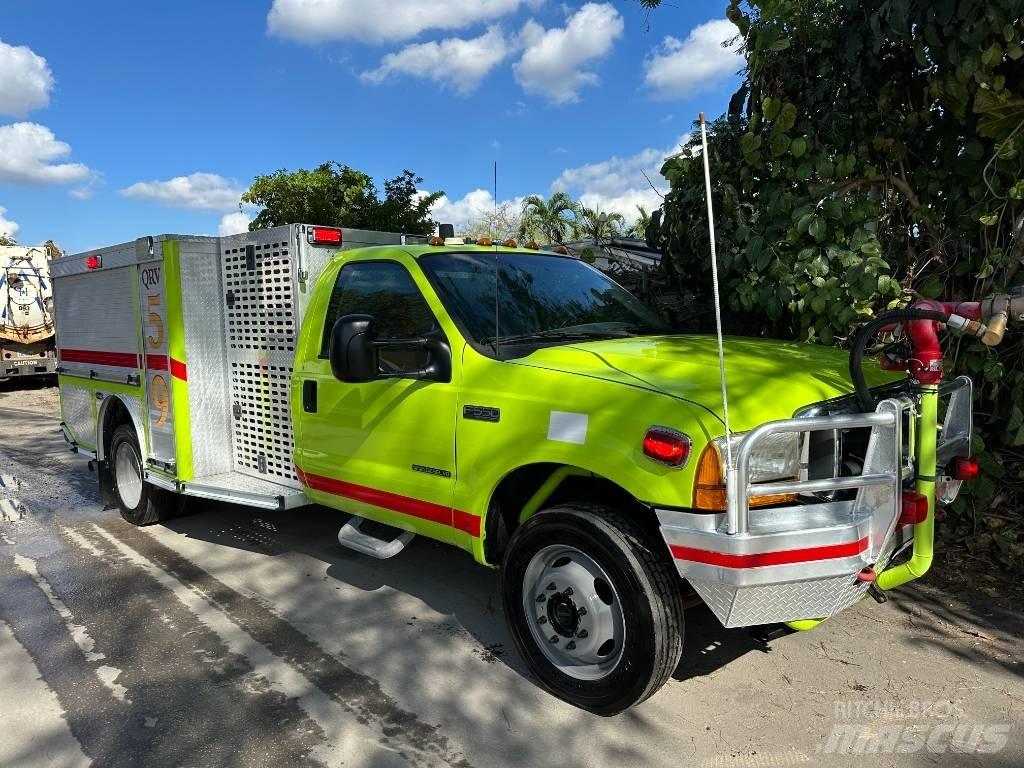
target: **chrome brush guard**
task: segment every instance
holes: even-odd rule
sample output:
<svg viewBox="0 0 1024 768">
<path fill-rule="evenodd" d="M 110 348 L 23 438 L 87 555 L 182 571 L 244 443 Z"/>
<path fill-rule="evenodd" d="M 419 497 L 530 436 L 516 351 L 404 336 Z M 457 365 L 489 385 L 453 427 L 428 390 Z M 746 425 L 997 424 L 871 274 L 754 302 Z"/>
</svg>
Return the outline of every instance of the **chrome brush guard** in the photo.
<svg viewBox="0 0 1024 768">
<path fill-rule="evenodd" d="M 913 433 L 904 446 L 904 425 L 915 425 L 915 401 L 906 395 L 882 400 L 874 412 L 798 418 L 766 423 L 745 435 L 736 452 L 736 467 L 728 476 L 726 513 L 658 509 L 661 532 L 674 558 L 679 574 L 687 579 L 726 627 L 733 627 L 831 616 L 856 602 L 871 584 L 857 577 L 864 568 L 883 569 L 899 546 L 912 535 L 913 525 L 900 526 L 904 480 L 913 477 Z M 761 483 L 750 482 L 750 456 L 761 439 L 781 433 L 809 433 L 871 429 L 860 475 Z M 940 442 L 940 456 L 969 446 L 971 390 L 969 379 L 961 377 L 945 389 L 951 396 Z M 804 497 L 856 490 L 853 497 L 759 509 L 751 509 L 749 500 L 764 496 L 789 495 Z"/>
</svg>

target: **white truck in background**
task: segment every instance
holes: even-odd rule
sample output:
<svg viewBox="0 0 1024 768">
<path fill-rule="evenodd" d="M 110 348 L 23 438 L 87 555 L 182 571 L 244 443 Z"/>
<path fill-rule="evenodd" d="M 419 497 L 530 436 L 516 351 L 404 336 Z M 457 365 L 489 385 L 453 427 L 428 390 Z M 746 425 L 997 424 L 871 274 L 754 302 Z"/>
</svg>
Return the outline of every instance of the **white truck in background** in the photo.
<svg viewBox="0 0 1024 768">
<path fill-rule="evenodd" d="M 0 382 L 15 378 L 55 374 L 56 363 L 55 348 L 55 320 L 50 273 L 50 261 L 63 255 L 51 240 L 41 246 L 28 246 L 14 245 L 0 246 Z"/>
</svg>

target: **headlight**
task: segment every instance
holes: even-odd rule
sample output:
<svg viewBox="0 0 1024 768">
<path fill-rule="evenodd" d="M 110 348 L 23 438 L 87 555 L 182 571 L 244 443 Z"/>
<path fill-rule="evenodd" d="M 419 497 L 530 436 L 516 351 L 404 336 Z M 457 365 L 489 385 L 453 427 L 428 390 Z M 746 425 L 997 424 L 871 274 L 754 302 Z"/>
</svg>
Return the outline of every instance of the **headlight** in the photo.
<svg viewBox="0 0 1024 768">
<path fill-rule="evenodd" d="M 759 439 L 750 455 L 749 472 L 748 478 L 751 483 L 767 482 L 798 477 L 801 471 L 800 448 L 800 432 L 770 434 Z M 726 436 L 713 441 L 721 462 L 722 474 L 725 477 L 726 451 Z M 739 447 L 746 433 L 732 434 L 731 440 L 732 454 L 735 461 L 739 451 Z"/>
</svg>

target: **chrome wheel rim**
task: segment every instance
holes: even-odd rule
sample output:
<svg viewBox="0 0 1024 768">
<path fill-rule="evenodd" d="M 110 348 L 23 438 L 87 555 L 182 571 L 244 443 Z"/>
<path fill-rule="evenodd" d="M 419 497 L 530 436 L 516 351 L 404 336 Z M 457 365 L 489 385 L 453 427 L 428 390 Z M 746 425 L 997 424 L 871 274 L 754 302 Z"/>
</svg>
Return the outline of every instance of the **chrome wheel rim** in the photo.
<svg viewBox="0 0 1024 768">
<path fill-rule="evenodd" d="M 128 509 L 135 509 L 139 504 L 142 497 L 143 485 L 141 463 L 137 454 L 133 447 L 128 442 L 122 442 L 118 447 L 115 457 L 115 477 L 120 498 Z"/>
<path fill-rule="evenodd" d="M 576 548 L 562 545 L 550 545 L 539 550 L 529 562 L 523 576 L 523 610 L 534 641 L 548 661 L 564 674 L 580 680 L 599 680 L 610 674 L 620 662 L 624 645 L 625 631 L 622 607 L 613 583 L 603 567 L 592 558 Z"/>
</svg>

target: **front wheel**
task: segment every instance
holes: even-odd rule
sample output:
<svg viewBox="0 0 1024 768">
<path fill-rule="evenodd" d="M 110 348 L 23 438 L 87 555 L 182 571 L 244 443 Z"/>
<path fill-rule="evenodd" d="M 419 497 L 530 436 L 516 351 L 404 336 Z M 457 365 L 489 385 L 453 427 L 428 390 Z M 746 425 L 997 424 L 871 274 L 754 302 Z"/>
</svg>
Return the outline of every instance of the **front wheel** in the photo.
<svg viewBox="0 0 1024 768">
<path fill-rule="evenodd" d="M 532 671 L 549 691 L 570 703 L 601 715 L 614 715 L 648 698 L 666 682 L 680 660 L 683 638 L 683 615 L 678 575 L 633 518 L 594 504 L 569 504 L 548 509 L 532 517 L 515 531 L 504 558 L 502 585 L 506 617 L 517 648 Z"/>
<path fill-rule="evenodd" d="M 156 524 L 172 516 L 179 503 L 174 494 L 145 482 L 141 454 L 135 431 L 130 425 L 121 425 L 115 431 L 111 439 L 110 454 L 110 472 L 114 495 L 123 518 L 134 525 L 141 526 Z"/>
</svg>

